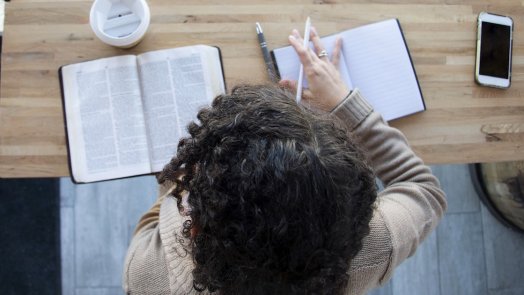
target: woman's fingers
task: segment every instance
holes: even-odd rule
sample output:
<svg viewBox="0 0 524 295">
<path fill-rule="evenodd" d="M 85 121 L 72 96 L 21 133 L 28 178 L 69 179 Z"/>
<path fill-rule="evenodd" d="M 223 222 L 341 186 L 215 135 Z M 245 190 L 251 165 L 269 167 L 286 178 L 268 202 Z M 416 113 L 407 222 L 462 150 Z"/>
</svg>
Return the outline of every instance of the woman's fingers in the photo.
<svg viewBox="0 0 524 295">
<path fill-rule="evenodd" d="M 288 37 L 289 41 L 297 53 L 301 62 L 304 66 L 305 67 L 310 65 L 312 61 L 311 56 L 309 52 L 309 48 L 304 47 L 302 43 L 296 36 L 293 31 L 293 34 Z"/>
<path fill-rule="evenodd" d="M 334 68 L 338 69 L 338 67 L 340 59 L 340 54 L 342 46 L 342 40 L 340 36 L 338 36 L 336 40 L 336 41 L 332 56 L 332 64 L 336 67 Z"/>
<path fill-rule="evenodd" d="M 278 84 L 282 87 L 290 90 L 294 92 L 296 92 L 297 85 L 297 81 L 295 80 L 280 80 Z"/>
<path fill-rule="evenodd" d="M 295 93 L 296 91 L 298 82 L 295 80 L 282 80 L 278 82 L 279 86 L 291 91 Z M 314 97 L 312 93 L 309 89 L 304 89 L 302 93 L 302 95 L 301 102 L 305 105 L 309 107 L 310 107 L 310 105 L 309 101 L 313 99 Z"/>
<path fill-rule="evenodd" d="M 325 49 L 318 35 L 317 31 L 313 27 L 310 36 L 314 49 L 308 46 L 304 46 L 302 38 L 297 30 L 293 30 L 289 38 L 290 43 L 298 55 L 301 63 L 304 67 L 304 73 L 308 81 L 309 89 L 304 89 L 302 93 L 302 98 L 301 102 L 305 105 L 313 109 L 325 111 L 329 111 L 333 109 L 348 92 L 348 88 L 341 79 L 338 70 L 338 66 L 340 59 L 342 43 L 339 37 L 333 47 L 332 59 L 325 57 L 323 53 Z M 295 92 L 297 89 L 297 81 L 285 80 L 280 81 L 280 86 Z"/>
<path fill-rule="evenodd" d="M 324 47 L 321 42 L 317 32 L 315 28 L 311 26 L 311 30 L 310 37 L 312 41 L 316 52 L 316 56 L 322 59 L 326 60 L 328 58 Z"/>
<path fill-rule="evenodd" d="M 300 33 L 297 29 L 293 29 L 292 31 L 292 35 L 294 35 L 297 39 L 301 39 L 301 37 Z"/>
<path fill-rule="evenodd" d="M 304 47 L 304 41 L 297 29 L 293 29 L 291 37 L 292 36 L 298 41 L 297 45 L 301 44 L 300 45 L 300 47 L 304 48 L 305 52 L 304 55 L 308 54 L 309 56 L 309 62 L 307 63 L 302 62 L 301 58 L 301 63 L 305 66 L 303 67 L 309 66 L 312 62 L 316 62 L 320 60 L 316 52 L 309 47 L 310 46 Z M 316 34 L 316 41 L 319 46 L 322 46 L 319 38 L 318 37 L 318 33 L 317 35 L 315 30 L 313 33 L 314 28 L 312 26 L 312 30 L 310 32 L 310 41 Z M 300 58 L 300 54 L 298 51 L 296 46 L 295 49 L 299 55 Z M 322 50 L 324 49 L 319 49 Z"/>
<path fill-rule="evenodd" d="M 314 99 L 313 93 L 308 89 L 304 89 L 302 95 L 301 103 L 302 101 L 306 106 L 310 106 L 311 105 L 310 101 L 313 99 Z"/>
</svg>

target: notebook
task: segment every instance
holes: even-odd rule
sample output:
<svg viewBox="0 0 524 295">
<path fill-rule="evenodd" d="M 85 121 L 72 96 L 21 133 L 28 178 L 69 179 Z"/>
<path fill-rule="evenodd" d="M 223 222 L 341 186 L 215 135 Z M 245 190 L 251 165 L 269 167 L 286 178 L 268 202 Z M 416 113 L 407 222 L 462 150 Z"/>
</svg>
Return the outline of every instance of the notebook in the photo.
<svg viewBox="0 0 524 295">
<path fill-rule="evenodd" d="M 342 36 L 342 47 L 339 68 L 342 77 L 351 89 L 358 88 L 366 99 L 385 120 L 389 121 L 425 110 L 425 104 L 408 48 L 404 38 L 400 24 L 396 18 L 375 23 L 347 30 L 340 33 L 321 38 L 323 44 L 331 57 L 337 35 Z M 279 74 L 282 79 L 298 80 L 300 62 L 296 53 L 291 46 L 287 46 L 272 50 L 272 55 Z M 303 87 L 307 87 L 306 80 Z"/>
</svg>

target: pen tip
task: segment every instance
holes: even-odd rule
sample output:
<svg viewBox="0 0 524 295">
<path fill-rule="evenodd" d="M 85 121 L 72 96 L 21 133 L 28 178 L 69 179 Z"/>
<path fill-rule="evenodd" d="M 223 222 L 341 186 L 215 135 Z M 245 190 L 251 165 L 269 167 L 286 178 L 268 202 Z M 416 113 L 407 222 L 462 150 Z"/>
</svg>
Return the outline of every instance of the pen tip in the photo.
<svg viewBox="0 0 524 295">
<path fill-rule="evenodd" d="M 261 26 L 259 22 L 256 22 L 256 29 L 258 34 L 263 33 Z"/>
</svg>

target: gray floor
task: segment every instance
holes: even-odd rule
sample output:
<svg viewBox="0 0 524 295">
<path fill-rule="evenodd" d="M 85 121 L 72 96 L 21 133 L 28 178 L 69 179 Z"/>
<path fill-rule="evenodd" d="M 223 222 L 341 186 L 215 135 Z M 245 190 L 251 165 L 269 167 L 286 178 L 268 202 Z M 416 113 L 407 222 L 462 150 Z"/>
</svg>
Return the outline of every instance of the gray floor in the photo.
<svg viewBox="0 0 524 295">
<path fill-rule="evenodd" d="M 471 184 L 468 171 L 465 165 L 432 166 L 448 196 L 449 210 L 437 229 L 419 248 L 416 254 L 405 262 L 397 269 L 393 278 L 385 286 L 369 293 L 374 295 L 427 294 L 457 295 L 462 294 L 486 294 L 497 295 L 524 294 L 524 235 L 516 234 L 498 223 L 479 201 Z M 61 180 L 61 210 L 63 294 L 94 295 L 124 294 L 121 288 L 121 275 L 124 256 L 134 227 L 142 213 L 146 211 L 153 202 L 156 195 L 156 185 L 154 177 L 140 177 L 130 179 L 74 186 L 67 177 Z"/>
</svg>

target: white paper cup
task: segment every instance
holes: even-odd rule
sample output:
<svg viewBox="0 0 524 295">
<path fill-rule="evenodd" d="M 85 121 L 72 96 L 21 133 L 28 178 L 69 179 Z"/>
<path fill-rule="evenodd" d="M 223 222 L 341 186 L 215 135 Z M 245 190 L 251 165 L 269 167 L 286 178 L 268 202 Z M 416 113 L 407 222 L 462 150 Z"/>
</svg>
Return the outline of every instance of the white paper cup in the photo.
<svg viewBox="0 0 524 295">
<path fill-rule="evenodd" d="M 91 8 L 90 15 L 90 25 L 97 37 L 103 42 L 109 45 L 122 48 L 129 48 L 135 46 L 142 40 L 149 26 L 150 20 L 150 11 L 148 5 L 145 0 L 95 0 Z"/>
</svg>

